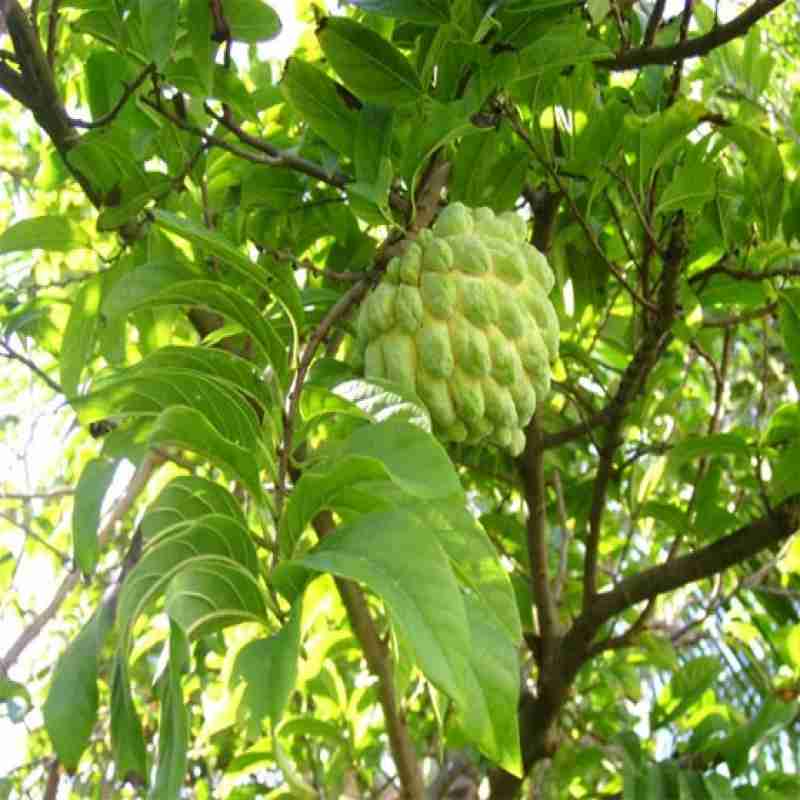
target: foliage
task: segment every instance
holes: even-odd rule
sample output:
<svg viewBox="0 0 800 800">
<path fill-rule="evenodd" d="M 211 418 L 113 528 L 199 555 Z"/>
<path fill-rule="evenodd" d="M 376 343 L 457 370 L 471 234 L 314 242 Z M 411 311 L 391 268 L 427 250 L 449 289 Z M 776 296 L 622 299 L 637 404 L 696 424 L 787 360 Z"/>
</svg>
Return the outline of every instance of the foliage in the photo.
<svg viewBox="0 0 800 800">
<path fill-rule="evenodd" d="M 630 800 L 776 800 L 797 797 L 800 672 L 800 420 L 796 382 L 800 361 L 800 105 L 796 11 L 780 0 L 755 0 L 748 6 L 555 0 L 353 0 L 341 8 L 299 1 L 294 11 L 254 0 L 0 0 L 0 397 L 0 580 L 3 590 L 0 678 L 3 741 L 23 742 L 27 755 L 0 779 L 0 797 L 370 797 L 603 797 Z M 356 319 L 390 262 L 454 203 L 508 213 L 553 266 L 560 341 L 550 396 L 539 399 L 518 458 L 493 445 L 440 441 L 423 400 L 404 387 L 359 373 Z"/>
</svg>

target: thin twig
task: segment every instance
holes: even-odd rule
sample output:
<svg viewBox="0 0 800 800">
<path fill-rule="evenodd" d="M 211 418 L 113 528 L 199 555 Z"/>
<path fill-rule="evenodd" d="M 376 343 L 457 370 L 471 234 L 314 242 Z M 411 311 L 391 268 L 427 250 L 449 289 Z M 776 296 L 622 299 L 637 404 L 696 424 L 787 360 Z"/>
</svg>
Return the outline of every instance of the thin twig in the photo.
<svg viewBox="0 0 800 800">
<path fill-rule="evenodd" d="M 563 195 L 567 200 L 573 215 L 583 229 L 587 238 L 595 251 L 610 271 L 631 296 L 635 300 L 642 306 L 651 310 L 655 310 L 654 305 L 640 295 L 617 267 L 607 256 L 600 245 L 594 232 L 589 224 L 566 189 L 561 177 L 547 159 L 541 154 L 522 124 L 517 111 L 509 108 L 506 115 L 510 122 L 515 133 L 524 141 L 535 157 L 554 181 Z"/>
<path fill-rule="evenodd" d="M 76 565 L 63 580 L 46 608 L 34 616 L 32 622 L 26 627 L 12 644 L 0 661 L 0 675 L 7 675 L 9 670 L 17 661 L 30 644 L 34 641 L 45 627 L 55 616 L 63 603 L 80 580 L 80 572 Z M 142 461 L 131 480 L 124 494 L 115 502 L 98 534 L 98 541 L 101 548 L 109 541 L 114 532 L 116 525 L 132 506 L 163 459 L 155 453 L 150 453 Z"/>
<path fill-rule="evenodd" d="M 75 128 L 90 129 L 94 129 L 102 127 L 112 122 L 122 110 L 127 102 L 142 85 L 150 74 L 154 74 L 156 69 L 154 64 L 148 64 L 132 83 L 128 84 L 123 82 L 124 89 L 116 104 L 106 113 L 91 122 L 73 118 L 69 118 L 71 123 Z"/>
<path fill-rule="evenodd" d="M 5 341 L 0 343 L 4 352 L 0 352 L 0 357 L 19 362 L 25 366 L 51 388 L 56 394 L 63 395 L 62 387 L 31 360 L 16 351 Z"/>
<path fill-rule="evenodd" d="M 649 18 L 643 39 L 643 48 L 649 48 L 652 46 L 655 36 L 664 14 L 666 4 L 666 0 L 657 0 Z"/>
</svg>

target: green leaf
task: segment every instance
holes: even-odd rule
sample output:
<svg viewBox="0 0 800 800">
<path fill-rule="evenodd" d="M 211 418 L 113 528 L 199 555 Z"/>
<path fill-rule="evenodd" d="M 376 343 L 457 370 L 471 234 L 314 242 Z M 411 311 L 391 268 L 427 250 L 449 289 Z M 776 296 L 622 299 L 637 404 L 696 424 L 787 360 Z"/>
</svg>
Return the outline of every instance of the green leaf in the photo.
<svg viewBox="0 0 800 800">
<path fill-rule="evenodd" d="M 267 717 L 275 728 L 280 721 L 297 680 L 298 660 L 300 654 L 302 603 L 302 596 L 293 605 L 288 621 L 276 634 L 264 639 L 252 639 L 237 653 L 231 674 L 231 689 L 241 682 L 246 683 L 238 711 L 238 718 L 248 720 L 251 734 L 256 735 L 260 729 L 262 720 Z"/>
<path fill-rule="evenodd" d="M 281 31 L 281 21 L 277 13 L 268 5 L 260 0 L 237 0 L 233 3 L 226 3 L 224 11 L 224 15 L 233 39 L 252 44 L 273 39 L 278 36 Z"/>
<path fill-rule="evenodd" d="M 66 252 L 77 249 L 90 247 L 90 239 L 80 226 L 65 217 L 52 215 L 29 218 L 13 224 L 0 234 L 0 255 L 17 251 L 41 250 L 59 252 Z"/>
<path fill-rule="evenodd" d="M 304 530 L 317 513 L 325 509 L 337 510 L 344 496 L 358 488 L 358 483 L 384 480 L 390 476 L 381 461 L 374 458 L 354 455 L 338 458 L 332 463 L 326 462 L 304 471 L 290 495 L 284 508 L 279 528 L 279 544 L 284 555 L 291 557 L 297 543 Z"/>
<path fill-rule="evenodd" d="M 116 471 L 117 462 L 104 459 L 91 459 L 84 467 L 76 488 L 72 518 L 73 551 L 77 565 L 85 575 L 89 575 L 94 571 L 99 555 L 98 533 L 102 503 Z"/>
<path fill-rule="evenodd" d="M 425 25 L 445 24 L 450 21 L 450 10 L 448 0 L 345 0 L 349 4 L 354 5 L 367 12 L 389 17 L 408 20 Z"/>
<path fill-rule="evenodd" d="M 45 727 L 60 761 L 67 770 L 75 770 L 82 755 L 89 743 L 97 719 L 98 697 L 97 681 L 98 656 L 112 621 L 105 609 L 101 607 L 68 646 L 57 662 L 43 710 Z"/>
<path fill-rule="evenodd" d="M 314 132 L 340 153 L 349 156 L 353 150 L 353 130 L 357 124 L 358 116 L 356 111 L 348 106 L 344 98 L 337 89 L 336 83 L 319 69 L 294 57 L 288 60 L 280 84 L 283 93 L 290 105 L 295 109 Z"/>
<path fill-rule="evenodd" d="M 252 303 L 233 288 L 215 281 L 203 280 L 190 280 L 171 284 L 162 289 L 157 289 L 146 295 L 146 287 L 140 285 L 141 294 L 134 304 L 128 308 L 129 312 L 161 306 L 198 306 L 208 308 L 239 324 L 252 339 L 259 353 L 257 360 L 271 364 L 281 384 L 285 385 L 287 374 L 287 347 L 278 336 L 270 323 L 263 317 Z"/>
<path fill-rule="evenodd" d="M 233 477 L 239 477 L 255 499 L 261 503 L 264 497 L 257 465 L 254 461 L 250 449 L 239 445 L 221 435 L 201 412 L 192 407 L 176 405 L 168 408 L 159 415 L 150 434 L 148 442 L 152 446 L 175 446 L 203 454 L 219 465 Z"/>
<path fill-rule="evenodd" d="M 394 483 L 405 492 L 421 499 L 431 499 L 462 495 L 461 484 L 445 449 L 432 435 L 402 420 L 390 419 L 386 421 L 359 427 L 344 444 L 340 456 L 351 455 L 365 456 L 376 459 L 384 465 Z"/>
<path fill-rule="evenodd" d="M 186 778 L 189 741 L 189 718 L 188 707 L 183 697 L 181 677 L 189 662 L 189 650 L 185 635 L 178 625 L 170 623 L 168 668 L 162 684 L 158 744 L 158 760 L 152 795 L 153 800 L 173 800 L 180 797 Z"/>
<path fill-rule="evenodd" d="M 798 712 L 798 703 L 794 702 L 787 703 L 774 697 L 768 697 L 754 717 L 746 723 L 737 727 L 726 739 L 714 746 L 714 750 L 726 761 L 733 775 L 738 775 L 747 769 L 750 763 L 749 755 L 751 748 L 778 733 L 791 724 Z"/>
<path fill-rule="evenodd" d="M 679 671 L 675 673 L 651 714 L 651 726 L 653 730 L 664 726 L 677 719 L 686 712 L 700 699 L 704 692 L 714 684 L 722 667 L 718 659 L 712 656 L 700 656 L 686 663 Z"/>
<path fill-rule="evenodd" d="M 782 292 L 779 298 L 779 313 L 780 330 L 786 349 L 794 367 L 795 375 L 800 375 L 800 289 L 787 289 Z"/>
<path fill-rule="evenodd" d="M 800 439 L 800 406 L 796 403 L 782 404 L 773 412 L 763 436 L 763 441 L 766 445 L 773 446 L 784 444 L 790 441 Z"/>
<path fill-rule="evenodd" d="M 692 101 L 681 99 L 664 111 L 653 114 L 641 121 L 641 127 L 639 131 L 639 177 L 641 190 L 649 184 L 655 171 L 661 167 L 672 152 L 688 143 L 686 138 L 697 126 L 706 110 L 702 104 Z"/>
<path fill-rule="evenodd" d="M 178 261 L 157 260 L 138 265 L 130 271 L 124 273 L 114 284 L 109 292 L 103 299 L 101 308 L 103 313 L 110 317 L 127 316 L 135 309 L 147 303 L 150 297 L 174 284 L 200 277 L 199 273 L 193 272 L 185 263 Z"/>
<path fill-rule="evenodd" d="M 241 525 L 245 526 L 245 519 L 240 504 L 230 492 L 218 483 L 196 476 L 179 476 L 168 483 L 161 491 L 155 500 L 148 506 L 147 511 L 139 526 L 146 542 L 173 525 L 192 521 L 211 514 L 220 514 L 230 517 Z"/>
<path fill-rule="evenodd" d="M 170 580 L 167 588 L 165 608 L 170 618 L 179 625 L 189 638 L 207 635 L 228 626 L 245 622 L 266 623 L 266 608 L 264 598 L 257 581 L 252 572 L 232 559 L 213 555 L 201 558 L 194 558 Z"/>
<path fill-rule="evenodd" d="M 734 124 L 720 129 L 720 134 L 731 141 L 741 149 L 747 159 L 746 176 L 748 193 L 752 192 L 752 198 L 761 222 L 763 239 L 768 240 L 774 237 L 780 225 L 783 207 L 785 182 L 783 162 L 778 147 L 773 138 L 754 128 L 740 124 Z"/>
<path fill-rule="evenodd" d="M 673 448 L 669 454 L 670 462 L 674 469 L 702 457 L 728 455 L 746 459 L 750 453 L 750 448 L 746 440 L 739 434 L 733 432 L 688 437 Z"/>
<path fill-rule="evenodd" d="M 207 94 L 212 90 L 214 67 L 214 59 L 218 44 L 212 40 L 213 24 L 209 3 L 205 0 L 187 0 L 186 11 L 186 17 L 192 56 L 199 78 Z"/>
<path fill-rule="evenodd" d="M 538 39 L 521 50 L 518 55 L 519 70 L 516 76 L 516 80 L 526 79 L 547 71 L 580 63 L 594 61 L 604 58 L 613 57 L 613 51 L 604 43 L 586 36 L 586 25 L 582 22 L 566 22 L 554 26 Z"/>
<path fill-rule="evenodd" d="M 98 276 L 85 282 L 75 296 L 64 333 L 60 358 L 60 373 L 62 390 L 68 398 L 77 394 L 81 374 L 90 361 L 94 349 L 98 323 L 98 313 L 101 305 L 102 283 Z"/>
<path fill-rule="evenodd" d="M 464 596 L 472 641 L 467 680 L 468 704 L 458 710 L 458 715 L 466 736 L 489 758 L 511 774 L 523 777 L 517 717 L 520 675 L 516 646 L 505 630 L 499 627 L 491 616 L 487 615 L 481 601 L 469 594 Z"/>
<path fill-rule="evenodd" d="M 180 7 L 178 0 L 139 0 L 139 4 L 142 36 L 145 47 L 146 53 L 155 64 L 160 68 L 169 60 L 176 39 Z"/>
<path fill-rule="evenodd" d="M 326 17 L 316 32 L 322 48 L 334 69 L 350 89 L 363 100 L 389 106 L 400 105 L 415 102 L 424 92 L 414 68 L 400 51 L 372 30 L 354 20 L 343 17 Z"/>
<path fill-rule="evenodd" d="M 365 515 L 327 535 L 317 548 L 297 563 L 320 572 L 330 572 L 342 577 L 363 582 L 384 601 L 394 623 L 401 628 L 405 639 L 413 648 L 422 670 L 429 679 L 465 708 L 470 701 L 466 676 L 468 655 L 471 651 L 469 625 L 461 594 L 446 555 L 437 541 L 412 515 L 398 511 Z"/>
<path fill-rule="evenodd" d="M 115 657 L 111 683 L 111 737 L 115 764 L 119 774 L 129 779 L 134 778 L 145 784 L 148 775 L 147 752 L 142 727 L 133 703 L 124 657 L 119 654 Z"/>
</svg>

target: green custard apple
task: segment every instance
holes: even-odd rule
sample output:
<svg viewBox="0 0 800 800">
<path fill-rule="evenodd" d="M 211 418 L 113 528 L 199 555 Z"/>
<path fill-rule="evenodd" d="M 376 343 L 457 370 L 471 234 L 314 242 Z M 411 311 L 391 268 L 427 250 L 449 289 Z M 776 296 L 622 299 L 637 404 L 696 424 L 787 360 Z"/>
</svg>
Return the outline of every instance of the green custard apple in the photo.
<svg viewBox="0 0 800 800">
<path fill-rule="evenodd" d="M 435 434 L 445 441 L 495 444 L 517 455 L 524 449 L 524 431 L 538 403 L 549 394 L 551 362 L 557 357 L 559 340 L 558 317 L 548 297 L 555 279 L 545 257 L 526 241 L 526 221 L 513 212 L 496 215 L 488 208 L 471 209 L 460 203 L 451 203 L 441 213 L 431 229 L 422 230 L 415 241 L 408 242 L 403 255 L 392 258 L 380 283 L 363 302 L 358 319 L 358 348 L 363 357 L 365 377 L 389 379 L 416 393 L 430 411 Z"/>
</svg>

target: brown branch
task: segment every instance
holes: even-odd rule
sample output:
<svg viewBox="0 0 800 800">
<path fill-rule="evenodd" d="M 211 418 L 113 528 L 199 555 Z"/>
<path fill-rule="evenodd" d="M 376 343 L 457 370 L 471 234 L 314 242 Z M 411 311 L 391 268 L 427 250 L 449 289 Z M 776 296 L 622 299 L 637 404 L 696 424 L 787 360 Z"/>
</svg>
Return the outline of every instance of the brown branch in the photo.
<svg viewBox="0 0 800 800">
<path fill-rule="evenodd" d="M 137 89 L 141 87 L 149 75 L 154 74 L 156 69 L 154 64 L 148 64 L 135 80 L 129 84 L 123 82 L 124 90 L 116 104 L 105 114 L 94 120 L 90 121 L 86 121 L 70 118 L 72 125 L 77 128 L 92 129 L 103 127 L 114 120 Z"/>
<path fill-rule="evenodd" d="M 537 414 L 535 414 L 526 430 L 526 445 L 519 463 L 524 482 L 525 499 L 528 511 L 526 524 L 531 590 L 537 614 L 541 645 L 540 650 L 540 664 L 549 664 L 555 653 L 555 645 L 561 633 L 559 620 L 549 576 L 545 485 L 544 478 L 544 451 L 541 446 L 541 431 Z"/>
<path fill-rule="evenodd" d="M 596 476 L 594 481 L 584 564 L 583 589 L 583 606 L 584 612 L 592 605 L 597 591 L 598 554 L 602 521 L 606 507 L 606 498 L 612 475 L 613 460 L 620 443 L 620 438 L 626 413 L 631 403 L 643 388 L 647 378 L 668 338 L 670 329 L 675 315 L 679 274 L 686 250 L 684 219 L 680 214 L 675 217 L 671 238 L 663 268 L 662 281 L 659 297 L 659 311 L 655 318 L 648 326 L 642 342 L 622 376 L 618 389 L 610 405 L 605 438 L 600 451 Z"/>
<path fill-rule="evenodd" d="M 682 13 L 679 34 L 679 44 L 685 44 L 688 38 L 689 25 L 692 17 L 694 5 L 694 0 L 684 0 L 684 8 Z M 673 72 L 667 106 L 671 106 L 677 98 L 680 87 L 683 71 L 684 59 L 680 59 L 674 63 Z"/>
<path fill-rule="evenodd" d="M 576 220 L 580 225 L 592 247 L 609 270 L 635 301 L 644 307 L 651 310 L 655 310 L 653 305 L 638 293 L 635 288 L 631 285 L 618 267 L 607 257 L 590 225 L 578 208 L 574 200 L 568 192 L 561 177 L 549 161 L 541 154 L 524 127 L 516 109 L 507 109 L 506 115 L 509 120 L 516 135 L 523 140 L 538 161 L 557 185 L 560 193 L 565 197 Z"/>
<path fill-rule="evenodd" d="M 610 591 L 597 596 L 590 615 L 596 623 L 602 623 L 629 607 L 719 573 L 780 544 L 796 532 L 800 526 L 800 496 L 793 496 L 774 509 L 770 515 L 752 522 L 711 544 L 668 562 L 638 573 L 623 580 Z"/>
<path fill-rule="evenodd" d="M 752 26 L 771 11 L 780 6 L 786 0 L 757 0 L 741 14 L 726 24 L 717 26 L 707 34 L 670 46 L 660 47 L 644 47 L 619 53 L 615 58 L 596 60 L 594 65 L 614 71 L 628 70 L 650 65 L 669 65 L 681 60 L 704 55 L 712 50 L 746 34 Z"/>
<path fill-rule="evenodd" d="M 725 266 L 726 257 L 710 267 L 689 277 L 689 283 L 694 284 L 699 282 L 705 285 L 715 274 L 723 274 L 737 280 L 755 282 L 779 277 L 794 278 L 800 277 L 800 267 L 792 266 L 780 267 L 757 272 L 746 270 L 736 270 Z"/>
<path fill-rule="evenodd" d="M 0 675 L 7 675 L 9 670 L 57 613 L 65 600 L 80 580 L 80 571 L 76 566 L 64 578 L 47 607 L 38 613 L 12 644 L 4 656 L 0 660 Z M 106 520 L 98 533 L 98 541 L 101 548 L 109 541 L 117 524 L 133 505 L 138 496 L 144 489 L 153 473 L 164 459 L 153 452 L 146 456 L 137 469 L 123 495 L 119 497 L 112 507 Z"/>
<path fill-rule="evenodd" d="M 61 776 L 61 766 L 58 759 L 53 759 L 48 770 L 48 776 L 44 794 L 42 800 L 56 800 L 58 794 Z"/>
<path fill-rule="evenodd" d="M 368 667 L 377 680 L 378 695 L 383 712 L 392 755 L 396 766 L 402 789 L 402 797 L 406 800 L 424 800 L 424 787 L 419 762 L 396 694 L 391 653 L 379 635 L 362 590 L 355 582 L 336 577 L 336 584 L 349 618 L 351 627 L 362 648 Z M 331 512 L 321 512 L 314 521 L 314 527 L 320 537 L 330 534 L 335 529 Z"/>
<path fill-rule="evenodd" d="M 41 499 L 42 500 L 58 499 L 75 494 L 75 490 L 71 488 L 65 488 L 39 493 L 28 493 L 0 492 L 0 500 L 18 500 L 24 502 L 28 502 Z"/>
<path fill-rule="evenodd" d="M 648 21 L 643 40 L 643 48 L 649 48 L 652 46 L 656 33 L 664 14 L 666 4 L 666 0 L 657 0 Z"/>
<path fill-rule="evenodd" d="M 19 72 L 0 62 L 0 87 L 6 91 L 16 100 L 31 111 L 37 123 L 47 134 L 93 205 L 99 208 L 102 203 L 101 193 L 93 185 L 91 179 L 73 166 L 67 155 L 80 138 L 68 117 L 57 89 L 51 68 L 36 32 L 31 25 L 28 16 L 17 0 L 6 0 L 5 19 L 8 32 L 13 44 L 15 56 L 19 65 Z"/>
<path fill-rule="evenodd" d="M 52 70 L 54 65 L 57 37 L 57 29 L 59 17 L 59 8 L 61 0 L 51 0 L 51 3 L 48 16 L 48 24 L 47 51 L 46 55 L 48 64 Z"/>
<path fill-rule="evenodd" d="M 702 327 L 721 327 L 725 328 L 734 326 L 773 315 L 778 311 L 778 304 L 776 300 L 766 306 L 738 314 L 717 318 L 704 319 L 702 323 Z"/>
<path fill-rule="evenodd" d="M 216 114 L 207 102 L 204 107 L 206 113 L 223 127 L 232 133 L 243 143 L 268 156 L 270 165 L 276 167 L 284 167 L 301 173 L 338 188 L 343 188 L 349 180 L 345 175 L 337 172 L 331 173 L 320 165 L 308 160 L 288 151 L 281 150 L 265 140 L 248 133 L 234 121 L 230 111 L 226 106 L 224 114 Z"/>
<path fill-rule="evenodd" d="M 315 329 L 305 347 L 299 363 L 289 397 L 284 423 L 284 436 L 280 454 L 276 492 L 277 509 L 279 514 L 286 491 L 286 480 L 289 473 L 289 462 L 293 444 L 294 422 L 298 412 L 300 397 L 305 379 L 317 350 L 334 324 L 348 313 L 354 305 L 362 299 L 368 290 L 371 283 L 370 279 L 363 279 L 347 291 L 328 312 Z"/>
</svg>

